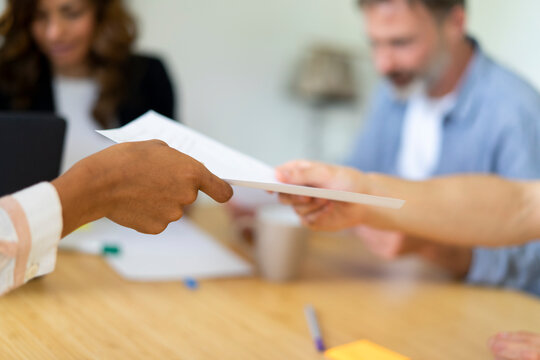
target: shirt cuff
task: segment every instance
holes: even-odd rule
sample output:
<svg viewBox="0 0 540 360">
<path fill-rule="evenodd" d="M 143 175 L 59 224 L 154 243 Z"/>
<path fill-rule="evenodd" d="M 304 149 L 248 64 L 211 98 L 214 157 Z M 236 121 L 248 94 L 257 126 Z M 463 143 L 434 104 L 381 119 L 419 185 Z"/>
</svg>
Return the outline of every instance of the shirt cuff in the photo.
<svg viewBox="0 0 540 360">
<path fill-rule="evenodd" d="M 26 215 L 29 227 L 31 239 L 31 248 L 26 267 L 25 282 L 35 277 L 44 275 L 53 271 L 55 266 L 57 249 L 63 227 L 62 208 L 59 196 L 54 186 L 50 183 L 43 182 L 16 193 L 13 196 L 21 206 Z"/>
</svg>

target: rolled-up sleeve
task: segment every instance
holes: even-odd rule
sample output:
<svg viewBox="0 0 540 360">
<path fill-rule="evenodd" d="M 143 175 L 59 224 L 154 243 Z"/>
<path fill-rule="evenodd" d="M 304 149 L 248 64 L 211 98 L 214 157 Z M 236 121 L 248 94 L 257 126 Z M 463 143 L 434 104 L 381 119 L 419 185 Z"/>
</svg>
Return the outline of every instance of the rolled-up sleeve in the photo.
<svg viewBox="0 0 540 360">
<path fill-rule="evenodd" d="M 523 290 L 540 296 L 540 242 L 532 242 L 524 246 L 500 248 L 496 249 L 488 248 L 478 248 L 473 250 L 473 259 L 467 279 L 468 283 L 475 284 L 506 287 Z M 512 179 L 536 179 L 540 177 L 540 123 L 537 117 L 537 110 L 525 112 L 525 108 L 531 108 L 533 105 L 520 109 L 506 108 L 503 103 L 496 115 L 514 120 L 501 130 L 501 137 L 496 151 L 497 155 L 494 172 L 504 177 Z"/>
<path fill-rule="evenodd" d="M 533 242 L 524 246 L 494 249 L 488 249 L 478 248 L 474 250 L 472 264 L 467 279 L 468 283 L 475 284 L 497 286 L 502 286 L 522 290 L 540 296 L 540 262 L 540 242 Z"/>
<path fill-rule="evenodd" d="M 22 285 L 32 278 L 50 273 L 54 270 L 58 243 L 61 237 L 62 227 L 62 209 L 59 197 L 53 185 L 49 183 L 41 183 L 9 196 L 4 197 L 0 199 L 0 295 Z"/>
</svg>

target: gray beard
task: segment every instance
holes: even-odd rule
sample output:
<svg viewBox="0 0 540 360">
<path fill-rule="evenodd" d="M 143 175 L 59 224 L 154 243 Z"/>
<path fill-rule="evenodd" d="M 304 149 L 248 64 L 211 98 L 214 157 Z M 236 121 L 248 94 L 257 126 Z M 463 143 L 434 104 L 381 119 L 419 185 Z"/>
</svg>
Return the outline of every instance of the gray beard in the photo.
<svg viewBox="0 0 540 360">
<path fill-rule="evenodd" d="M 448 53 L 444 52 L 440 52 L 436 57 L 432 64 L 430 65 L 425 74 L 419 76 L 407 86 L 403 87 L 398 87 L 392 84 L 392 87 L 395 95 L 399 100 L 406 101 L 410 99 L 412 95 L 420 93 L 428 93 L 431 88 L 438 82 L 450 63 L 450 57 Z"/>
<path fill-rule="evenodd" d="M 426 80 L 418 78 L 412 82 L 408 85 L 404 87 L 398 87 L 392 84 L 393 93 L 396 98 L 401 101 L 408 101 L 413 95 L 421 93 L 426 93 L 428 88 L 428 84 Z"/>
</svg>

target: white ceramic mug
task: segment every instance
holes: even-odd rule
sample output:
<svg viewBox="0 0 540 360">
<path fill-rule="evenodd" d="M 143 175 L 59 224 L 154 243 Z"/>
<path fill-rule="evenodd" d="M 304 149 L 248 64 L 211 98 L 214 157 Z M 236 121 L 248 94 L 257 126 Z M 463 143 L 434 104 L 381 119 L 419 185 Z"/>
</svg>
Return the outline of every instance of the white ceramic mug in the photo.
<svg viewBox="0 0 540 360">
<path fill-rule="evenodd" d="M 255 240 L 254 249 L 254 257 L 257 263 L 260 275 L 264 278 L 271 281 L 286 281 L 296 279 L 306 249 L 308 230 L 302 226 L 299 218 L 290 207 L 278 204 L 260 207 L 256 211 L 254 223 Z"/>
</svg>

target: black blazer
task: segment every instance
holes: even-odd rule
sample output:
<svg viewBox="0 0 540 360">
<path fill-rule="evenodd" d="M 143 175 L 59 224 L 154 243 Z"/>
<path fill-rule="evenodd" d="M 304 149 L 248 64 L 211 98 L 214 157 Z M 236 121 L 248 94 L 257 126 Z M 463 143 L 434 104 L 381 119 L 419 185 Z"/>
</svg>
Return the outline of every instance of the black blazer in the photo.
<svg viewBox="0 0 540 360">
<path fill-rule="evenodd" d="M 117 111 L 117 118 L 122 126 L 151 109 L 170 118 L 175 118 L 175 99 L 173 86 L 162 62 L 154 57 L 133 55 L 128 59 L 125 69 L 126 94 Z M 52 77 L 48 66 L 45 62 L 29 107 L 25 109 L 16 109 L 20 111 L 56 112 L 55 103 L 53 98 Z M 0 93 L 0 111 L 8 111 L 13 110 L 11 97 L 5 94 Z"/>
</svg>

